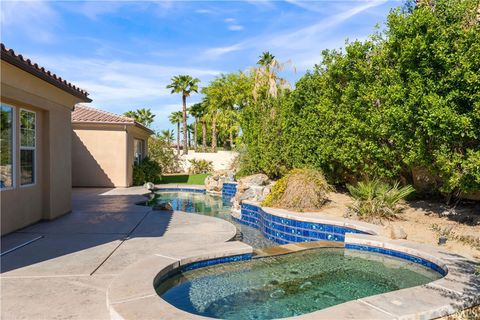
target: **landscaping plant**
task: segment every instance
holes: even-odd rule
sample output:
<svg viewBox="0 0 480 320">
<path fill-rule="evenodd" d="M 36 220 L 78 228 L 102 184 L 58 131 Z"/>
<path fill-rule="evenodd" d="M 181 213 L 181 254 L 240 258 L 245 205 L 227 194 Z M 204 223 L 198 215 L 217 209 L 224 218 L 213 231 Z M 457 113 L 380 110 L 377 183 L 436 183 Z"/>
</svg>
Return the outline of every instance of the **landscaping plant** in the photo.
<svg viewBox="0 0 480 320">
<path fill-rule="evenodd" d="M 351 195 L 354 199 L 354 203 L 350 207 L 360 218 L 372 221 L 372 220 L 383 219 L 392 220 L 396 218 L 399 213 L 403 210 L 402 201 L 409 195 L 414 192 L 414 188 L 410 186 L 401 187 L 398 182 L 391 186 L 377 179 L 369 181 L 360 182 L 355 185 L 346 185 Z"/>
<path fill-rule="evenodd" d="M 134 164 L 133 169 L 133 184 L 136 186 L 145 184 L 146 182 L 159 183 L 161 180 L 161 167 L 156 161 L 152 160 L 147 157 L 139 164 Z"/>
<path fill-rule="evenodd" d="M 278 207 L 300 211 L 320 209 L 327 201 L 327 193 L 334 190 L 327 182 L 322 172 L 314 169 L 293 169 L 274 184 L 271 191 L 262 203 L 263 206 Z"/>
<path fill-rule="evenodd" d="M 189 162 L 190 163 L 189 172 L 191 174 L 209 173 L 213 171 L 213 165 L 212 161 L 210 161 L 203 159 L 190 159 Z"/>
</svg>

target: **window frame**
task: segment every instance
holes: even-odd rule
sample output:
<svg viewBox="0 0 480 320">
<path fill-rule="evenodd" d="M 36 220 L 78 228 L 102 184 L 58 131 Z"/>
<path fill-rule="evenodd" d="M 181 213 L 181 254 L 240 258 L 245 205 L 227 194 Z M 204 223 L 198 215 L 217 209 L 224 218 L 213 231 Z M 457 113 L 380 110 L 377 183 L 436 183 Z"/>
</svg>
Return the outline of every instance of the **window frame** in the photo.
<svg viewBox="0 0 480 320">
<path fill-rule="evenodd" d="M 142 163 L 146 156 L 145 151 L 145 140 L 136 138 L 134 138 L 134 151 L 133 149 L 134 156 L 133 160 L 134 164 L 138 165 Z M 140 158 L 137 164 L 135 142 L 138 141 L 140 142 L 141 150 Z"/>
<path fill-rule="evenodd" d="M 8 103 L 2 102 L 0 100 L 0 104 L 12 108 L 12 163 L 12 185 L 8 187 L 0 188 L 0 192 L 5 191 L 12 190 L 16 188 L 17 166 L 16 159 L 17 161 L 17 150 L 16 146 L 17 146 L 16 142 L 17 134 L 17 108 L 14 106 Z"/>
<path fill-rule="evenodd" d="M 20 157 L 19 162 L 19 169 L 21 175 L 21 150 L 33 150 L 33 155 L 34 159 L 33 164 L 33 183 L 23 184 L 22 183 L 20 178 L 19 186 L 20 188 L 27 187 L 31 187 L 36 185 L 37 181 L 37 112 L 28 109 L 20 108 L 18 117 L 19 121 L 18 120 L 19 126 L 19 153 Z M 34 141 L 34 147 L 22 146 L 21 137 L 22 134 L 21 129 L 20 116 L 22 111 L 34 114 L 35 118 Z"/>
</svg>

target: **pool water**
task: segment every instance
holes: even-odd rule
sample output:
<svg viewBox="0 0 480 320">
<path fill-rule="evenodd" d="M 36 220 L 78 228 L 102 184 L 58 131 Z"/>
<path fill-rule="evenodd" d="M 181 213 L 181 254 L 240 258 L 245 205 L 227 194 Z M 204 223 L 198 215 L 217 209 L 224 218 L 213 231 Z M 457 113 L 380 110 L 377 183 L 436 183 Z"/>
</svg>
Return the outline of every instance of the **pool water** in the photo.
<svg viewBox="0 0 480 320">
<path fill-rule="evenodd" d="M 160 191 L 156 193 L 154 198 L 147 202 L 147 204 L 152 206 L 158 203 L 163 203 L 167 202 L 171 204 L 173 209 L 186 212 L 212 216 L 226 220 L 234 224 L 239 232 L 241 241 L 250 245 L 254 248 L 261 248 L 277 246 L 278 244 L 264 237 L 260 231 L 252 227 L 244 225 L 234 220 L 231 216 L 231 208 L 230 199 L 219 196 L 196 192 L 180 192 Z"/>
<path fill-rule="evenodd" d="M 157 293 L 168 302 L 178 308 L 191 313 L 215 318 L 230 319 L 268 319 L 288 317 L 308 313 L 355 299 L 424 284 L 440 278 L 441 275 L 420 265 L 395 258 L 382 255 L 338 248 L 323 248 L 284 255 L 223 264 L 180 273 L 162 282 L 157 288 Z"/>
</svg>

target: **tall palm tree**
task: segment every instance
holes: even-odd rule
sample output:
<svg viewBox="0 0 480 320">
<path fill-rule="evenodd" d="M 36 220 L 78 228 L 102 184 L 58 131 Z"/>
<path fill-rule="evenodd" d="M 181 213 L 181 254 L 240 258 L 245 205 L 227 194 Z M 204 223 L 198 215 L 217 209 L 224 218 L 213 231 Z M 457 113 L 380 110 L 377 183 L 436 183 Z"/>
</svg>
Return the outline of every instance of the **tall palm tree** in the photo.
<svg viewBox="0 0 480 320">
<path fill-rule="evenodd" d="M 192 92 L 198 92 L 198 83 L 201 81 L 197 78 L 194 78 L 188 75 L 179 75 L 171 78 L 171 83 L 165 87 L 168 89 L 171 89 L 171 93 L 181 93 L 182 97 L 183 109 L 182 108 L 183 128 L 184 135 L 183 138 L 183 154 L 188 154 L 187 137 L 187 113 L 186 98 L 189 97 Z"/>
<path fill-rule="evenodd" d="M 193 116 L 194 118 L 194 149 L 197 150 L 198 134 L 198 125 L 199 119 L 200 119 L 204 116 L 206 111 L 205 109 L 205 105 L 202 103 L 196 103 L 189 108 L 189 114 Z M 202 121 L 202 130 L 206 125 L 204 120 L 200 120 Z M 206 137 L 206 129 L 205 131 L 205 135 L 204 139 L 205 141 Z M 204 141 L 204 147 L 205 149 L 206 142 Z"/>
<path fill-rule="evenodd" d="M 188 145 L 190 149 L 191 146 L 191 134 L 194 133 L 195 129 L 195 125 L 193 124 L 189 124 L 187 125 L 188 135 Z"/>
<path fill-rule="evenodd" d="M 177 126 L 177 146 L 176 146 L 178 156 L 180 153 L 180 123 L 182 120 L 182 112 L 180 111 L 176 111 L 178 112 L 172 112 L 169 116 L 169 120 L 172 124 L 176 124 Z"/>
<path fill-rule="evenodd" d="M 265 90 L 266 95 L 275 98 L 278 96 L 278 91 L 279 87 L 289 88 L 290 86 L 287 80 L 282 78 L 278 77 L 278 73 L 284 70 L 286 64 L 291 65 L 294 72 L 297 72 L 290 59 L 284 63 L 280 63 L 275 57 L 274 55 L 267 51 L 261 54 L 257 63 L 259 67 L 253 68 L 252 72 L 254 76 L 253 96 L 256 101 L 259 93 L 259 91 Z"/>
<path fill-rule="evenodd" d="M 174 134 L 173 130 L 172 130 L 166 129 L 168 130 L 161 130 L 159 137 L 165 141 L 166 141 L 167 145 L 170 146 L 171 146 L 171 142 L 172 142 L 174 138 Z"/>
<path fill-rule="evenodd" d="M 153 123 L 155 116 L 156 115 L 152 113 L 150 109 L 140 108 L 142 109 L 138 109 L 135 111 L 128 111 L 124 113 L 124 115 L 131 118 L 147 127 L 148 127 Z"/>
</svg>

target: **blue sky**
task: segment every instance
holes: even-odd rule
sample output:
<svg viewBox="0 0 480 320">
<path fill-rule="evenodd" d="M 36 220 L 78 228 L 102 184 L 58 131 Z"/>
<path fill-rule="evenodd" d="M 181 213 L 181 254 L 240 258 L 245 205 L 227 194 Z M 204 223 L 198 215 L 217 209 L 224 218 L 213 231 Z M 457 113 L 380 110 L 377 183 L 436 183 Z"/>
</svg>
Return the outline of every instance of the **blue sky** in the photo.
<svg viewBox="0 0 480 320">
<path fill-rule="evenodd" d="M 366 0 L 362 1 L 296 1 L 137 1 L 1 1 L 1 40 L 9 47 L 88 91 L 93 101 L 91 105 L 109 111 L 119 113 L 142 107 L 151 108 L 156 115 L 154 130 L 173 128 L 167 118 L 169 113 L 180 109 L 181 97 L 170 93 L 165 87 L 173 75 L 188 74 L 201 79 L 201 85 L 205 85 L 218 74 L 247 69 L 254 65 L 262 51 L 271 51 L 281 62 L 291 59 L 297 71 L 284 74 L 293 83 L 307 70 L 320 61 L 320 52 L 324 49 L 341 48 L 346 39 L 364 39 L 373 32 L 375 24 L 384 22 L 389 10 L 402 5 L 401 1 Z M 194 94 L 189 100 L 189 104 L 197 102 L 201 99 L 201 94 Z"/>
</svg>

